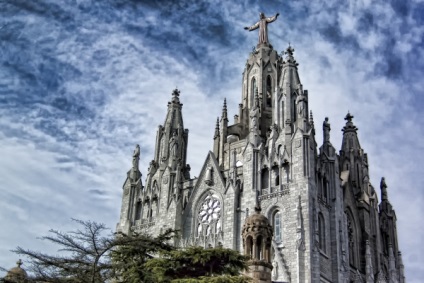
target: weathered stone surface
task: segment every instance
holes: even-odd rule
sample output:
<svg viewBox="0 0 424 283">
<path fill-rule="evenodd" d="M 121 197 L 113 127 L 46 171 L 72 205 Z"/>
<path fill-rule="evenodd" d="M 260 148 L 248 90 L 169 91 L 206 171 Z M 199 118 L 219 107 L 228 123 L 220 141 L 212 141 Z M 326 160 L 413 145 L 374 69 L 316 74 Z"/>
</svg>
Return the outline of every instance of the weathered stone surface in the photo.
<svg viewBox="0 0 424 283">
<path fill-rule="evenodd" d="M 369 167 L 367 154 L 361 148 L 352 114 L 346 116 L 346 125 L 343 129 L 343 141 L 339 154 L 330 142 L 330 121 L 326 118 L 323 124 L 324 140 L 318 151 L 315 139 L 315 127 L 308 103 L 308 93 L 301 84 L 293 48 L 287 48 L 284 56 L 275 51 L 270 44 L 260 44 L 250 53 L 243 73 L 241 102 L 235 124 L 229 126 L 226 102 L 215 129 L 213 151 L 208 153 L 198 178 L 190 178 L 190 167 L 186 163 L 188 132 L 183 126 L 182 105 L 179 100 L 179 91 L 175 90 L 169 103 L 165 124 L 158 128 L 155 152 L 143 186 L 138 165 L 138 153 L 134 154 L 133 167 L 129 172 L 123 187 L 121 215 L 117 230 L 126 233 L 133 231 L 146 230 L 155 235 L 168 228 L 181 230 L 181 238 L 175 241 L 176 245 L 224 246 L 244 253 L 242 231 L 246 219 L 254 214 L 254 208 L 258 205 L 274 231 L 268 265 L 253 264 L 251 274 L 257 282 L 358 282 L 364 279 L 375 278 L 380 281 L 405 282 L 401 254 L 397 243 L 396 216 L 388 197 L 388 186 L 384 180 L 381 185 L 382 199 L 380 203 L 375 189 L 369 182 Z"/>
</svg>

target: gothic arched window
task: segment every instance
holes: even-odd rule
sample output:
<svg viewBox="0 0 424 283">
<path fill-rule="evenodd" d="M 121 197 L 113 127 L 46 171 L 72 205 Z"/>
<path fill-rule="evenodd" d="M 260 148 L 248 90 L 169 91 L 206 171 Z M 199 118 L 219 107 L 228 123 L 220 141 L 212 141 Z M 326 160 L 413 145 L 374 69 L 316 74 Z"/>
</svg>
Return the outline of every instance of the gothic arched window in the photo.
<svg viewBox="0 0 424 283">
<path fill-rule="evenodd" d="M 323 200 L 327 202 L 328 192 L 328 181 L 326 177 L 324 177 L 323 180 L 323 195 L 322 193 Z"/>
<path fill-rule="evenodd" d="M 282 225 L 281 212 L 277 210 L 274 214 L 273 217 L 274 236 L 275 242 L 278 243 L 282 242 Z"/>
<path fill-rule="evenodd" d="M 148 219 L 150 216 L 150 200 L 146 200 L 144 203 L 143 215 L 143 219 Z"/>
<path fill-rule="evenodd" d="M 272 80 L 270 75 L 267 76 L 266 85 L 266 105 L 267 107 L 271 107 L 272 105 Z"/>
<path fill-rule="evenodd" d="M 216 194 L 208 194 L 204 199 L 200 206 L 198 214 L 198 223 L 197 232 L 198 236 L 202 235 L 206 236 L 210 234 L 214 234 L 218 233 L 221 229 L 221 225 L 220 221 L 221 215 L 221 202 Z"/>
<path fill-rule="evenodd" d="M 357 263 L 357 239 L 356 241 L 357 233 L 356 228 L 353 216 L 352 216 L 350 211 L 348 211 L 347 214 L 347 221 L 348 237 L 349 257 L 349 264 L 355 267 L 357 266 L 356 261 Z"/>
<path fill-rule="evenodd" d="M 297 109 L 296 102 L 297 94 L 294 92 L 292 95 L 292 121 L 295 122 L 297 118 Z"/>
<path fill-rule="evenodd" d="M 269 172 L 268 168 L 264 168 L 262 171 L 261 180 L 261 188 L 262 192 L 263 190 L 267 190 L 269 187 Z"/>
<path fill-rule="evenodd" d="M 318 227 L 319 243 L 319 247 L 321 251 L 326 252 L 326 246 L 325 227 L 325 221 L 323 216 L 322 213 L 319 213 L 318 218 Z"/>
<path fill-rule="evenodd" d="M 141 219 L 142 205 L 141 201 L 139 201 L 136 203 L 136 207 L 135 220 L 139 220 Z"/>
<path fill-rule="evenodd" d="M 256 80 L 254 76 L 251 81 L 251 96 L 250 94 L 251 100 L 251 105 L 252 109 L 255 103 L 255 96 L 257 87 L 256 82 Z"/>
<path fill-rule="evenodd" d="M 279 186 L 280 181 L 279 178 L 279 170 L 278 166 L 273 166 L 272 169 L 274 180 L 274 184 L 275 186 Z"/>
</svg>

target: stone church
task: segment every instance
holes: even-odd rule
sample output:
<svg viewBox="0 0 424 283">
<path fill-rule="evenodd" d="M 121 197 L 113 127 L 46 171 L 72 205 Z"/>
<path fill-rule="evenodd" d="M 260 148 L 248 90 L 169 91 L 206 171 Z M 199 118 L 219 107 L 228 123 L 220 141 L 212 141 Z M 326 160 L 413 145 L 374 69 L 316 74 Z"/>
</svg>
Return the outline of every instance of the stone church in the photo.
<svg viewBox="0 0 424 283">
<path fill-rule="evenodd" d="M 322 124 L 323 140 L 318 146 L 315 136 L 317 130 L 308 101 L 308 91 L 303 87 L 292 47 L 279 54 L 268 41 L 267 26 L 279 16 L 266 17 L 261 12 L 259 22 L 245 30 L 259 30 L 259 40 L 257 46 L 248 56 L 242 77 L 241 98 L 237 113 L 230 124 L 225 99 L 220 117 L 217 121 L 213 137 L 213 149 L 206 154 L 203 166 L 197 178 L 191 178 L 187 157 L 189 130 L 184 128 L 180 90 L 174 90 L 167 108 L 165 121 L 157 130 L 155 151 L 144 181 L 139 166 L 140 149 L 138 145 L 133 154 L 132 166 L 123 185 L 122 206 L 117 231 L 128 233 L 132 231 L 146 231 L 154 236 L 169 228 L 180 230 L 180 238 L 175 240 L 175 245 L 182 246 L 224 247 L 237 250 L 251 257 L 249 273 L 256 282 L 405 282 L 404 268 L 397 238 L 396 215 L 388 196 L 388 188 L 383 177 L 378 189 L 370 183 L 368 158 L 359 141 L 358 130 L 350 113 L 346 114 L 341 147 L 338 152 L 331 142 L 329 121 L 326 117 Z"/>
</svg>

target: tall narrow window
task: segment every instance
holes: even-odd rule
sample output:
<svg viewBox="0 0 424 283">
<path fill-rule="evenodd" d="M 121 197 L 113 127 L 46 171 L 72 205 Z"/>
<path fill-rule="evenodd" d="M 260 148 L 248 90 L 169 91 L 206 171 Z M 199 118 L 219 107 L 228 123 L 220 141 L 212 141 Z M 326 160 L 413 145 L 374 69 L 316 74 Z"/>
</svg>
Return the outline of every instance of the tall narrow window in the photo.
<svg viewBox="0 0 424 283">
<path fill-rule="evenodd" d="M 251 103 L 250 104 L 252 108 L 253 108 L 253 107 L 255 103 L 255 97 L 257 85 L 256 87 L 256 81 L 255 77 L 253 77 L 251 83 L 251 92 L 250 96 L 251 100 L 250 98 Z"/>
<path fill-rule="evenodd" d="M 148 219 L 150 216 L 150 203 L 149 201 L 145 201 L 144 206 L 143 213 L 143 217 L 144 219 Z"/>
<path fill-rule="evenodd" d="M 357 248 L 356 243 L 357 245 L 356 238 L 356 230 L 354 220 L 350 212 L 347 213 L 348 237 L 349 257 L 349 264 L 355 267 L 357 266 L 356 263 L 357 256 L 356 251 Z"/>
<path fill-rule="evenodd" d="M 261 185 L 261 189 L 263 190 L 267 190 L 269 187 L 269 172 L 268 168 L 264 168 L 262 171 Z"/>
<path fill-rule="evenodd" d="M 269 75 L 267 76 L 266 85 L 266 105 L 267 107 L 271 107 L 272 105 L 272 83 L 271 76 Z"/>
<path fill-rule="evenodd" d="M 321 251 L 326 252 L 326 244 L 325 229 L 325 225 L 324 218 L 322 214 L 323 213 L 319 213 L 318 219 L 319 239 L 319 247 Z"/>
<path fill-rule="evenodd" d="M 282 242 L 281 222 L 281 213 L 282 212 L 278 211 L 274 214 L 274 235 L 276 243 L 278 243 Z"/>
<path fill-rule="evenodd" d="M 139 220 L 141 219 L 142 205 L 141 201 L 138 201 L 136 204 L 136 209 L 135 220 Z"/>
<path fill-rule="evenodd" d="M 326 203 L 327 200 L 328 192 L 328 182 L 326 177 L 324 177 L 323 180 L 323 196 L 322 194 L 323 199 Z"/>
<path fill-rule="evenodd" d="M 357 167 L 356 173 L 357 175 L 357 187 L 360 188 L 361 188 L 361 184 L 360 186 L 361 182 L 360 177 L 359 165 L 358 163 L 356 167 Z"/>
<path fill-rule="evenodd" d="M 279 186 L 279 170 L 278 166 L 273 166 L 272 169 L 274 181 L 274 185 L 273 183 L 274 186 Z"/>
</svg>

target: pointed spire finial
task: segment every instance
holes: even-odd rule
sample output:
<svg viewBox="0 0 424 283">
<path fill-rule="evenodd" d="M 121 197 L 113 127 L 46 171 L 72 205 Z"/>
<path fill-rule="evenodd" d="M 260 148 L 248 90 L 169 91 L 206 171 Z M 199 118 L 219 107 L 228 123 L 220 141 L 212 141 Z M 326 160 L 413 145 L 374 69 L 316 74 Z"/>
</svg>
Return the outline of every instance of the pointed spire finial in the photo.
<svg viewBox="0 0 424 283">
<path fill-rule="evenodd" d="M 218 137 L 220 135 L 219 132 L 219 117 L 217 117 L 217 119 L 215 129 L 214 138 Z"/>
<path fill-rule="evenodd" d="M 224 98 L 224 100 L 222 112 L 222 118 L 227 119 L 227 107 L 226 98 Z"/>
<path fill-rule="evenodd" d="M 290 55 L 288 56 L 293 56 L 293 54 L 295 50 L 295 49 L 291 47 L 290 42 L 289 45 L 285 52 L 285 54 Z"/>
<path fill-rule="evenodd" d="M 179 99 L 180 91 L 176 88 L 175 88 L 172 93 L 172 102 L 175 103 L 179 103 Z"/>
<path fill-rule="evenodd" d="M 347 121 L 346 124 L 342 130 L 344 133 L 349 132 L 355 132 L 359 129 L 353 124 L 352 120 L 354 117 L 355 116 L 351 115 L 349 111 L 348 112 L 345 118 L 343 118 Z"/>
<path fill-rule="evenodd" d="M 138 170 L 138 165 L 140 157 L 140 148 L 139 144 L 137 144 L 134 150 L 133 155 L 133 169 Z"/>
<path fill-rule="evenodd" d="M 344 119 L 349 122 L 352 122 L 352 120 L 354 117 L 355 116 L 351 115 L 349 111 L 348 112 L 345 118 Z"/>
<path fill-rule="evenodd" d="M 380 187 L 381 191 L 382 201 L 387 200 L 388 200 L 387 187 L 387 185 L 385 181 L 385 177 L 383 177 L 381 178 Z"/>
<path fill-rule="evenodd" d="M 19 259 L 16 263 L 19 268 L 20 268 L 23 263 L 21 259 Z"/>
<path fill-rule="evenodd" d="M 330 142 L 330 131 L 331 129 L 328 117 L 325 117 L 325 119 L 323 123 L 323 133 L 324 143 Z"/>
<path fill-rule="evenodd" d="M 180 95 L 180 91 L 177 89 L 179 88 L 175 88 L 173 91 L 172 95 L 175 96 L 179 96 Z"/>
</svg>

